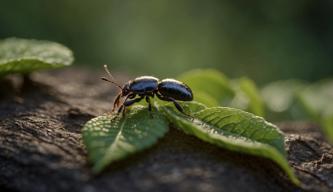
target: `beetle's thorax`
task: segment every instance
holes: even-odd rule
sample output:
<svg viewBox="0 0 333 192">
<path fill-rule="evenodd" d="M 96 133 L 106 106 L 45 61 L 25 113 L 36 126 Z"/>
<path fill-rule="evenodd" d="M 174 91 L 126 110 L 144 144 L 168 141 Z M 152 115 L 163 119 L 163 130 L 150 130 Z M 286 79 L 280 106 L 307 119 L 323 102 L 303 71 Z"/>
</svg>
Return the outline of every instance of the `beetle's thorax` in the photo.
<svg viewBox="0 0 333 192">
<path fill-rule="evenodd" d="M 141 94 L 149 92 L 154 92 L 158 89 L 158 85 L 159 79 L 156 78 L 151 76 L 143 76 L 139 77 L 130 82 L 129 83 L 129 89 L 131 92 Z"/>
<path fill-rule="evenodd" d="M 135 78 L 133 81 L 133 82 L 138 81 L 144 80 L 159 81 L 159 79 L 155 77 L 151 76 L 142 76 Z"/>
</svg>

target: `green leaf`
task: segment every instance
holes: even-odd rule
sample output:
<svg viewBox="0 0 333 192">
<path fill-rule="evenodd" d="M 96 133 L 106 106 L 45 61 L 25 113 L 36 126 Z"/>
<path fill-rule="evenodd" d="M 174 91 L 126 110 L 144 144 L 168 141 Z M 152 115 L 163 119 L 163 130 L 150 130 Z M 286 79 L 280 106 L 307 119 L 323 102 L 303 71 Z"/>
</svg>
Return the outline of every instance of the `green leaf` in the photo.
<svg viewBox="0 0 333 192">
<path fill-rule="evenodd" d="M 187 133 L 195 136 L 202 140 L 233 151 L 264 157 L 270 159 L 275 162 L 284 170 L 291 180 L 293 182 L 298 185 L 299 181 L 293 172 L 286 159 L 286 154 L 284 148 L 284 138 L 282 134 L 276 126 L 266 121 L 262 118 L 238 109 L 220 107 L 206 108 L 194 113 L 189 113 L 192 117 L 185 116 L 176 111 L 173 106 L 165 105 L 167 106 L 159 106 L 160 110 L 167 116 L 169 120 L 182 130 Z"/>
<path fill-rule="evenodd" d="M 321 124 L 324 132 L 330 142 L 333 143 L 333 101 L 332 103 L 333 97 L 333 80 L 324 80 L 317 83 L 311 85 L 307 87 L 299 93 L 297 99 L 300 101 L 301 105 L 311 119 Z"/>
<path fill-rule="evenodd" d="M 32 40 L 13 38 L 2 40 L 0 42 L 0 76 L 12 73 L 28 73 L 36 70 L 57 68 L 69 65 L 73 62 L 73 57 L 72 53 L 69 49 L 62 45 L 57 43 L 46 41 Z"/>
<path fill-rule="evenodd" d="M 223 74 L 216 70 L 210 69 L 202 70 L 204 69 L 196 69 L 198 70 L 193 70 L 185 73 L 181 75 L 178 79 L 183 82 L 187 84 L 192 90 L 194 94 L 194 100 L 201 102 L 209 106 L 215 105 L 216 102 L 221 105 L 228 104 L 234 95 L 234 90 L 229 86 L 229 81 Z M 198 97 L 195 96 L 198 95 Z"/>
<path fill-rule="evenodd" d="M 112 162 L 122 159 L 131 154 L 136 153 L 151 146 L 168 131 L 168 123 L 164 117 L 160 113 L 156 112 L 150 113 L 147 109 L 140 106 L 131 107 L 131 111 L 127 111 L 125 118 L 120 115 L 110 115 L 100 116 L 93 119 L 86 123 L 83 129 L 83 140 L 89 155 L 90 161 L 94 164 L 93 171 L 97 173 L 101 171 Z"/>
<path fill-rule="evenodd" d="M 264 116 L 265 114 L 265 108 L 263 100 L 255 84 L 251 79 L 244 77 L 239 79 L 234 82 L 234 87 L 236 94 L 236 95 L 232 102 L 231 101 L 231 106 L 245 110 L 253 113 L 259 116 Z"/>
</svg>

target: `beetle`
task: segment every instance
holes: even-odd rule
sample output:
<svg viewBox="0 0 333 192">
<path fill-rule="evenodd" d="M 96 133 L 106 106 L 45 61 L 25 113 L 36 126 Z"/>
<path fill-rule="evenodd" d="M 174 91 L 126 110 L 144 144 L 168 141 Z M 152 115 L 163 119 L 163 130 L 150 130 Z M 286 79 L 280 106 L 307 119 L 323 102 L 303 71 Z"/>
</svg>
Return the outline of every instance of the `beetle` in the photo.
<svg viewBox="0 0 333 192">
<path fill-rule="evenodd" d="M 107 65 L 104 65 L 104 71 L 108 74 L 109 78 L 104 77 L 100 78 L 105 81 L 109 82 L 117 86 L 121 91 L 116 97 L 114 101 L 112 111 L 115 111 L 116 108 L 118 108 L 118 113 L 124 112 L 126 107 L 130 106 L 137 102 L 139 102 L 144 98 L 148 104 L 148 110 L 151 111 L 152 107 L 150 99 L 154 97 L 155 95 L 161 100 L 173 102 L 178 111 L 185 114 L 183 109 L 177 101 L 193 101 L 193 94 L 191 89 L 185 83 L 178 81 L 174 79 L 167 79 L 159 80 L 158 78 L 151 76 L 141 76 L 129 81 L 122 86 L 117 83 L 113 81 L 113 77 L 108 69 Z M 121 103 L 121 99 L 124 98 L 122 105 Z"/>
</svg>

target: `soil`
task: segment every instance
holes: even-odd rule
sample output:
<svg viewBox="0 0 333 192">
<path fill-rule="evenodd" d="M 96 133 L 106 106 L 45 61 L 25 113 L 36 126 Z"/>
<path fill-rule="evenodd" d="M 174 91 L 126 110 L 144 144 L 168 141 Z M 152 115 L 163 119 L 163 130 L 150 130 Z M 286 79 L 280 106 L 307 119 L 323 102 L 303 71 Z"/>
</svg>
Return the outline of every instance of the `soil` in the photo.
<svg viewBox="0 0 333 192">
<path fill-rule="evenodd" d="M 153 147 L 129 158 L 112 164 L 109 168 L 99 175 L 93 175 L 90 170 L 91 166 L 87 160 L 86 150 L 83 145 L 80 132 L 85 122 L 94 117 L 110 111 L 113 97 L 118 90 L 99 80 L 100 74 L 76 68 L 70 68 L 61 71 L 37 73 L 32 75 L 30 80 L 23 81 L 17 76 L 9 77 L 0 81 L 0 191 L 25 191 L 29 192 L 76 191 L 89 192 L 102 191 L 213 191 L 274 191 L 333 191 L 333 148 L 324 139 L 317 125 L 305 122 L 287 122 L 277 124 L 286 134 L 286 147 L 290 164 L 303 184 L 300 188 L 293 185 L 279 167 L 267 159 L 231 152 L 203 142 L 191 136 L 186 135 L 171 126 L 170 132 Z M 115 75 L 122 82 L 129 78 L 122 75 Z"/>
</svg>

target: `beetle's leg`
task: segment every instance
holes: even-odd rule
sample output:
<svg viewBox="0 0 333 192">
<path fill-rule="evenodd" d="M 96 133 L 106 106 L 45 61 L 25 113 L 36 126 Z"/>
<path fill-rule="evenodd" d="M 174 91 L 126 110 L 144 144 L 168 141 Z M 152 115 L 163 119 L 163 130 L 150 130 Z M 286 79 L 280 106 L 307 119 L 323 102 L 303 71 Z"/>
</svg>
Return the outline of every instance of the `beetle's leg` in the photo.
<svg viewBox="0 0 333 192">
<path fill-rule="evenodd" d="M 116 111 L 115 110 L 119 105 L 119 103 L 122 93 L 119 93 L 114 101 L 113 106 L 112 112 Z"/>
<path fill-rule="evenodd" d="M 154 98 L 155 92 L 150 92 L 148 95 L 153 98 Z"/>
<path fill-rule="evenodd" d="M 185 113 L 183 108 L 177 101 L 177 100 L 171 97 L 166 97 L 158 93 L 156 93 L 157 97 L 162 100 L 166 101 L 170 101 L 173 102 L 173 103 L 179 112 L 183 113 L 183 114 L 192 118 L 192 119 L 195 118 L 190 115 Z"/>
<path fill-rule="evenodd" d="M 151 111 L 152 111 L 151 101 L 150 100 L 150 96 L 146 96 L 145 99 L 148 104 L 148 110 Z"/>
<path fill-rule="evenodd" d="M 130 100 L 126 100 L 129 99 L 131 97 L 132 97 L 134 96 L 131 96 L 127 97 L 123 104 L 122 104 L 118 110 L 118 113 L 120 113 L 120 112 L 125 110 L 125 108 L 129 106 L 135 104 L 133 103 L 139 102 L 145 97 L 143 96 L 142 96 L 138 98 Z"/>
<path fill-rule="evenodd" d="M 183 107 L 174 99 L 169 97 L 168 100 L 169 98 L 171 102 L 172 101 L 177 109 L 179 111 L 183 114 L 191 118 L 192 122 L 194 119 L 194 117 L 192 115 L 185 113 Z"/>
<path fill-rule="evenodd" d="M 116 98 L 114 102 L 112 112 L 114 112 L 116 108 L 118 108 L 120 104 L 120 100 L 122 97 L 122 93 L 119 93 Z M 128 95 L 127 95 L 125 99 L 125 102 L 127 99 L 131 99 L 135 97 L 137 95 L 133 93 Z"/>
<path fill-rule="evenodd" d="M 156 94 L 159 99 L 161 100 L 168 101 L 173 101 L 168 97 L 166 97 L 157 92 Z"/>
<path fill-rule="evenodd" d="M 155 93 L 160 100 L 167 100 L 159 93 L 157 92 Z"/>
<path fill-rule="evenodd" d="M 184 111 L 180 104 L 174 99 L 172 98 L 167 98 L 171 100 L 169 101 L 172 101 L 177 109 L 177 110 L 186 115 L 187 115 Z"/>
<path fill-rule="evenodd" d="M 173 102 L 178 111 L 179 111 L 184 114 L 187 115 L 184 111 L 180 104 L 173 98 L 169 97 L 164 97 L 166 96 L 161 95 L 158 93 L 156 93 L 157 97 L 162 100 L 166 101 L 170 101 Z"/>
<path fill-rule="evenodd" d="M 131 93 L 133 94 L 128 95 L 127 99 L 131 99 L 135 98 L 136 94 L 135 93 Z"/>
<path fill-rule="evenodd" d="M 147 103 L 148 103 L 148 109 L 150 113 L 150 117 L 153 118 L 152 110 L 151 99 L 150 101 L 150 96 L 146 96 L 145 98 Z"/>
</svg>

